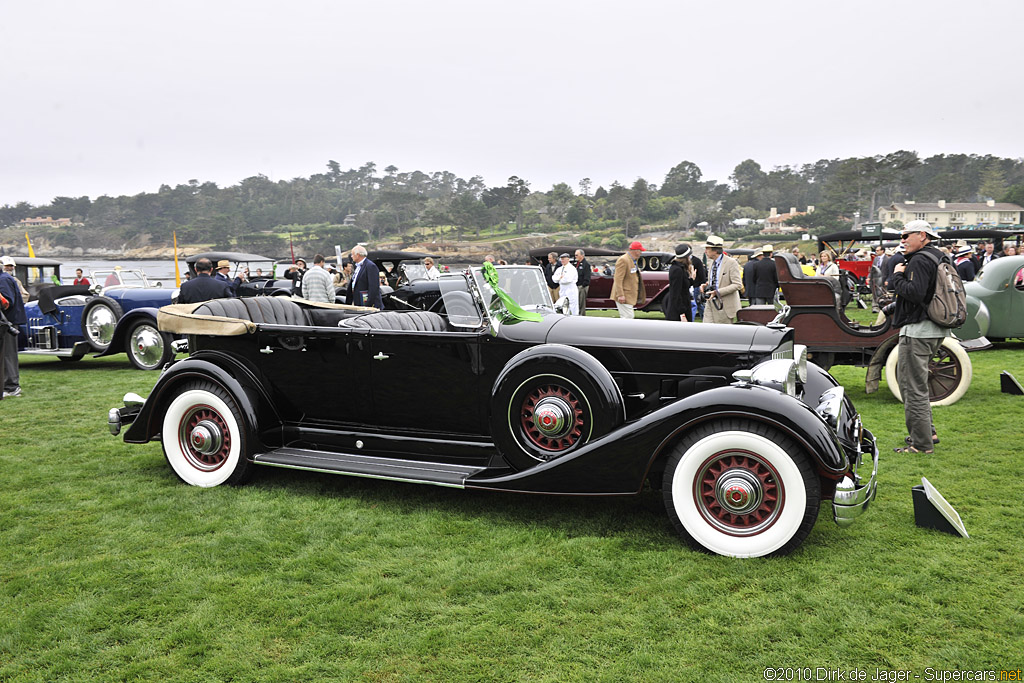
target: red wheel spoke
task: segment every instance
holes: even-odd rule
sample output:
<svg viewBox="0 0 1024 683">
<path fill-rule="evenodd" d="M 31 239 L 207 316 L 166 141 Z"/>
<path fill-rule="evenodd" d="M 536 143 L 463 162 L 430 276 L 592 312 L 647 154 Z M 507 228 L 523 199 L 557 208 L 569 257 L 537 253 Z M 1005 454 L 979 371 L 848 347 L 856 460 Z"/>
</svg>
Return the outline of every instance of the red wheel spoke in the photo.
<svg viewBox="0 0 1024 683">
<path fill-rule="evenodd" d="M 754 535 L 762 532 L 773 524 L 784 506 L 783 496 L 778 484 L 779 478 L 773 467 L 756 454 L 738 451 L 726 452 L 715 454 L 703 464 L 695 484 L 695 499 L 701 515 L 711 524 L 725 533 L 733 535 Z"/>
</svg>

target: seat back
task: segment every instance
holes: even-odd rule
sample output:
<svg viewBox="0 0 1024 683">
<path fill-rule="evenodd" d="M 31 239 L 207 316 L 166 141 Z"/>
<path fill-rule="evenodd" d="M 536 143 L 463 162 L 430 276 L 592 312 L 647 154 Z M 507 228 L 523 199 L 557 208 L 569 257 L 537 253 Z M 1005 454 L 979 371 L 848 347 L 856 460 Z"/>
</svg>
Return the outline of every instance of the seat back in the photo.
<svg viewBox="0 0 1024 683">
<path fill-rule="evenodd" d="M 346 319 L 339 322 L 339 326 L 355 328 L 365 328 L 383 330 L 396 330 L 428 332 L 440 332 L 447 331 L 447 325 L 443 317 L 436 313 L 425 311 L 382 311 L 362 315 Z"/>
<path fill-rule="evenodd" d="M 841 311 L 841 290 L 839 282 L 835 278 L 822 276 L 808 276 L 802 270 L 796 257 L 789 253 L 781 253 L 775 255 L 780 282 L 788 304 L 792 306 L 835 306 Z"/>
<path fill-rule="evenodd" d="M 267 296 L 216 299 L 209 301 L 195 309 L 193 313 L 199 315 L 208 315 L 246 320 L 259 324 L 291 325 L 306 326 L 310 324 L 305 312 L 299 305 L 285 297 Z"/>
<path fill-rule="evenodd" d="M 800 262 L 793 254 L 785 252 L 775 254 L 776 264 L 780 282 L 789 279 L 803 279 L 807 277 L 803 271 Z"/>
</svg>

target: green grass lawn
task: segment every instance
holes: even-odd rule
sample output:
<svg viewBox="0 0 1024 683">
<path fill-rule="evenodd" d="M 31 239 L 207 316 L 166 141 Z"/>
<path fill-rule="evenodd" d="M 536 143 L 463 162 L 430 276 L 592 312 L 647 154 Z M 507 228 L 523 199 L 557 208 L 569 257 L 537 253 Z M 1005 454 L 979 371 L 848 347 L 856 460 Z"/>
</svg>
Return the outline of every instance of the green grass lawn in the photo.
<svg viewBox="0 0 1024 683">
<path fill-rule="evenodd" d="M 1024 379 L 1024 344 L 971 354 L 975 380 L 963 401 L 934 413 L 942 443 L 932 457 L 893 455 L 904 434 L 902 407 L 885 387 L 869 397 L 863 394 L 863 368 L 834 367 L 879 442 L 882 456 L 878 499 L 857 525 L 840 531 L 826 506 L 805 544 L 788 558 L 736 560 L 692 552 L 672 533 L 657 493 L 614 500 L 491 494 L 271 469 L 245 487 L 204 490 L 179 484 L 165 463 L 158 443 L 130 447 L 107 433 L 106 413 L 129 390 L 146 396 L 157 375 L 133 370 L 124 359 L 87 359 L 72 366 L 43 358 L 22 362 L 23 398 L 0 400 L 0 681 L 314 681 L 760 681 L 764 667 L 838 667 L 845 670 L 907 669 L 924 678 L 926 669 L 1019 669 L 1024 663 L 1024 474 L 1020 455 L 1024 434 L 1024 398 L 1000 394 L 998 373 L 1007 368 Z M 914 527 L 910 488 L 927 476 L 962 514 L 970 540 Z"/>
</svg>

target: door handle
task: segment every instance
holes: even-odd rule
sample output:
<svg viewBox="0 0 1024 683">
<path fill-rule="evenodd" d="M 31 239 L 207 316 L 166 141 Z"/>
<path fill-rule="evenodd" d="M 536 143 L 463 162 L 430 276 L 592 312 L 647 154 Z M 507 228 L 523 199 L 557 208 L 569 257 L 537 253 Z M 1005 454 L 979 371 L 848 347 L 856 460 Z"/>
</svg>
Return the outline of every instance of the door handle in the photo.
<svg viewBox="0 0 1024 683">
<path fill-rule="evenodd" d="M 378 354 L 374 355 L 373 358 L 375 360 L 381 360 L 388 359 L 390 355 L 387 355 L 382 352 L 378 352 Z"/>
<path fill-rule="evenodd" d="M 274 351 L 269 345 L 264 348 L 263 348 L 258 351 L 262 354 L 272 354 Z"/>
</svg>

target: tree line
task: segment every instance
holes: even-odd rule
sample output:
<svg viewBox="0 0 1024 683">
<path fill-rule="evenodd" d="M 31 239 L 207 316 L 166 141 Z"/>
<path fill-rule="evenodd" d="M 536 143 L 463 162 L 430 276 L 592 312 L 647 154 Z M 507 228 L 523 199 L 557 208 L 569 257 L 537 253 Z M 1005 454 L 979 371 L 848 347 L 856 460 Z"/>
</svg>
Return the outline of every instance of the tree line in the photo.
<svg viewBox="0 0 1024 683">
<path fill-rule="evenodd" d="M 915 152 L 899 151 L 884 155 L 824 160 L 798 166 L 784 166 L 766 170 L 751 158 L 738 163 L 725 183 L 705 179 L 699 165 L 685 160 L 669 170 L 659 184 L 639 177 L 629 185 L 617 182 L 594 188 L 591 179 L 558 183 L 546 191 L 533 189 L 529 180 L 514 175 L 503 185 L 488 187 L 478 175 L 465 180 L 449 172 L 403 172 L 391 164 L 380 171 L 373 161 L 347 171 L 331 159 L 323 173 L 275 182 L 260 174 L 228 187 L 198 180 L 133 196 L 57 197 L 47 205 L 35 206 L 25 202 L 0 207 L 0 227 L 10 227 L 27 217 L 71 218 L 77 227 L 47 229 L 46 238 L 61 246 L 165 244 L 175 231 L 180 242 L 214 243 L 223 248 L 243 248 L 264 253 L 282 253 L 289 236 L 312 248 L 363 241 L 415 241 L 480 237 L 482 231 L 520 233 L 569 229 L 585 233 L 583 243 L 619 246 L 645 224 L 685 230 L 704 222 L 718 233 L 740 233 L 746 229 L 731 227 L 736 218 L 764 218 L 770 209 L 817 208 L 800 222 L 810 229 L 843 229 L 858 212 L 864 221 L 874 217 L 881 206 L 906 199 L 959 202 L 992 199 L 1024 204 L 1024 159 L 958 154 L 920 158 Z"/>
</svg>

